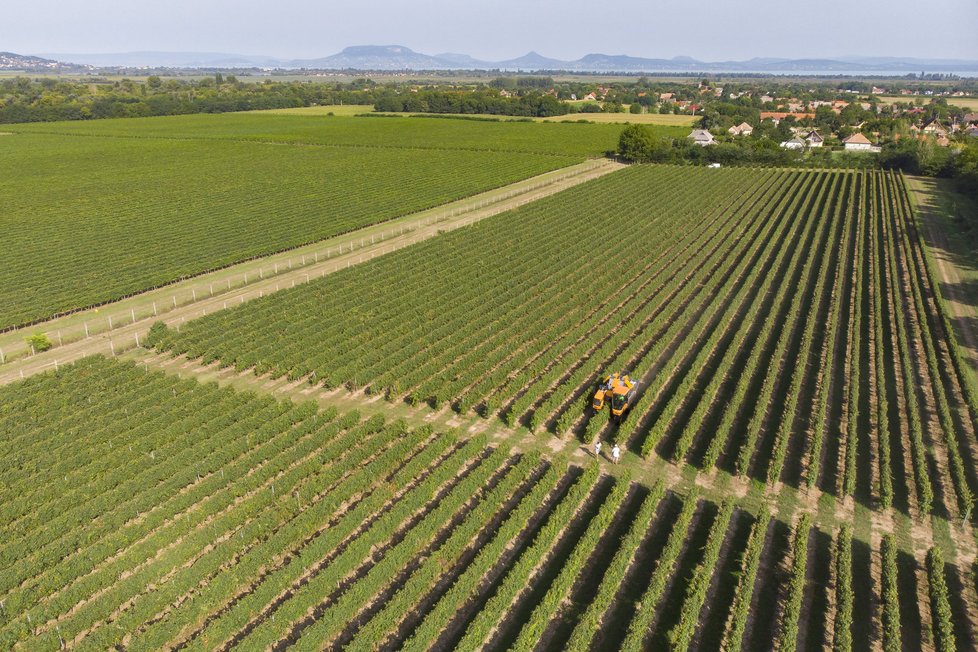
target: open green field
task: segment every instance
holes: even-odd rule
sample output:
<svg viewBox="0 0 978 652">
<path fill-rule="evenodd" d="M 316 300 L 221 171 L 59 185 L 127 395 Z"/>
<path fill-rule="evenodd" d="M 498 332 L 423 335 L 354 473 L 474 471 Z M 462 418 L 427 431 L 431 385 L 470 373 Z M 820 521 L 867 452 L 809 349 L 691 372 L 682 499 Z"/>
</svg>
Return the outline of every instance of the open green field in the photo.
<svg viewBox="0 0 978 652">
<path fill-rule="evenodd" d="M 889 174 L 632 167 L 509 213 L 332 276 L 191 323 L 166 343 L 176 354 L 328 387 L 367 388 L 368 393 L 500 418 L 508 425 L 622 442 L 641 456 L 662 456 L 771 482 L 782 481 L 898 508 L 910 514 L 969 515 L 976 487 L 975 428 L 978 400 L 942 312 L 930 299 L 934 290 L 901 180 Z M 626 371 L 639 381 L 638 399 L 620 426 L 588 407 L 595 383 L 608 371 Z M 926 396 L 911 391 L 920 382 L 930 389 Z"/>
<path fill-rule="evenodd" d="M 330 115 L 352 117 L 360 114 L 374 112 L 374 105 L 353 105 L 323 105 L 278 109 L 268 109 L 252 111 L 248 113 L 268 115 L 293 115 L 316 116 L 326 116 Z"/>
<path fill-rule="evenodd" d="M 817 649 L 848 640 L 854 649 L 867 649 L 881 637 L 888 649 L 917 648 L 930 640 L 930 615 L 916 594 L 929 589 L 944 610 L 938 634 L 969 646 L 963 595 L 941 562 L 924 566 L 891 536 L 874 545 L 846 528 L 838 533 L 804 515 L 793 524 L 723 502 L 605 475 L 593 461 L 579 467 L 512 450 L 480 436 L 465 439 L 404 423 L 236 392 L 97 357 L 0 389 L 0 453 L 6 461 L 0 473 L 0 561 L 0 647 L 17 650 L 98 649 L 380 649 L 603 650 L 682 649 Z M 884 609 L 869 609 L 877 597 Z"/>
<path fill-rule="evenodd" d="M 659 126 L 681 127 L 686 128 L 691 127 L 701 121 L 699 116 L 650 113 L 637 114 L 625 113 L 579 113 L 538 119 L 555 122 L 564 122 L 584 120 L 601 124 L 639 124 Z M 682 134 L 673 134 L 673 137 L 685 137 L 688 133 L 684 130 Z"/>
<path fill-rule="evenodd" d="M 930 103 L 933 98 L 932 96 L 916 95 L 907 96 L 897 95 L 889 96 L 883 95 L 878 98 L 887 104 L 902 103 L 915 103 L 919 102 L 925 105 Z M 948 97 L 940 96 L 950 105 L 956 106 L 973 110 L 978 110 L 978 98 L 970 97 Z"/>
<path fill-rule="evenodd" d="M 397 118 L 304 117 L 239 114 L 5 126 L 0 145 L 0 237 L 8 254 L 0 271 L 0 328 L 15 326 L 74 309 L 97 304 L 238 261 L 300 245 L 427 208 L 574 163 L 614 147 L 619 128 L 595 125 L 547 125 Z"/>
<path fill-rule="evenodd" d="M 532 118 L 536 122 L 574 122 L 583 120 L 600 124 L 642 124 L 666 127 L 690 127 L 699 121 L 698 116 L 651 113 L 636 114 L 626 113 L 576 113 L 545 118 Z M 375 111 L 373 105 L 324 105 L 318 106 L 263 110 L 251 112 L 256 114 L 273 115 L 327 116 L 331 114 L 338 116 L 354 116 Z M 516 116 L 467 114 L 458 116 L 450 114 L 435 114 L 461 118 L 482 117 L 504 121 L 527 120 Z M 686 132 L 664 132 L 675 137 L 685 136 Z M 420 116 L 430 116 L 434 114 L 410 114 Z M 399 117 L 402 114 L 383 114 Z"/>
<path fill-rule="evenodd" d="M 580 157 L 599 156 L 616 148 L 621 126 L 576 124 L 568 125 L 463 120 L 433 117 L 410 117 L 286 116 L 247 112 L 216 115 L 204 114 L 147 118 L 5 125 L 3 131 L 22 133 L 165 139 L 233 140 L 340 147 L 458 150 L 529 153 Z"/>
<path fill-rule="evenodd" d="M 699 122 L 700 118 L 696 116 L 652 113 L 637 114 L 625 113 L 576 113 L 547 117 L 529 118 L 514 116 L 483 114 L 435 114 L 415 113 L 407 115 L 424 117 L 441 116 L 464 118 L 478 117 L 502 121 L 528 121 L 549 123 L 556 122 L 587 122 L 599 124 L 641 124 L 662 127 L 677 127 L 688 128 Z M 264 111 L 266 113 L 291 114 L 325 114 L 333 109 L 329 107 L 305 107 L 301 108 Z M 660 133 L 676 138 L 686 137 L 687 130 L 663 129 Z M 377 115 L 398 116 L 403 114 L 383 113 Z M 369 112 L 373 112 L 373 107 L 367 107 Z M 341 111 L 349 107 L 338 107 Z"/>
</svg>

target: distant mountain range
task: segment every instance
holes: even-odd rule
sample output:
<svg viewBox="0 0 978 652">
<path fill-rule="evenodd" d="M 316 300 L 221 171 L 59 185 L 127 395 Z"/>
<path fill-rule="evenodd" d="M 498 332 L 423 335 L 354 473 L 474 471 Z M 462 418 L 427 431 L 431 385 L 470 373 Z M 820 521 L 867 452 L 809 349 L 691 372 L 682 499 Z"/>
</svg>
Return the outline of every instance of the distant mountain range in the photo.
<svg viewBox="0 0 978 652">
<path fill-rule="evenodd" d="M 811 72 L 890 73 L 917 71 L 950 73 L 961 72 L 976 74 L 978 61 L 855 56 L 827 59 L 755 58 L 743 61 L 705 62 L 686 56 L 663 59 L 592 53 L 573 61 L 553 59 L 534 52 L 506 61 L 484 61 L 460 53 L 424 54 L 399 45 L 381 46 L 363 45 L 348 47 L 334 55 L 312 59 L 283 59 L 267 56 L 198 52 L 139 52 L 99 54 L 48 53 L 22 59 L 30 59 L 40 66 L 63 62 L 75 65 L 116 68 L 198 68 L 221 69 L 245 68 L 387 71 L 460 70 L 617 72 L 628 73 L 651 72 L 747 72 L 800 73 Z"/>
</svg>

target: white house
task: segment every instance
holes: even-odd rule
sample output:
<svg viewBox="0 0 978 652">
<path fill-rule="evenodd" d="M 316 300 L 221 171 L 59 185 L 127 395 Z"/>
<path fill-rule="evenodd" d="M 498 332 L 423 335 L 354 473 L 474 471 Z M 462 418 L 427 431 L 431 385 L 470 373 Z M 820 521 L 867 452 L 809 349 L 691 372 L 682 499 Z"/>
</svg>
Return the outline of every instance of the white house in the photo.
<svg viewBox="0 0 978 652">
<path fill-rule="evenodd" d="M 813 148 L 818 147 L 822 147 L 824 143 L 824 139 L 817 131 L 813 129 L 805 136 L 805 140 L 809 147 Z"/>
<path fill-rule="evenodd" d="M 702 146 L 707 146 L 715 143 L 712 133 L 704 129 L 694 129 L 687 137 L 693 139 L 694 144 Z"/>
<path fill-rule="evenodd" d="M 937 119 L 932 119 L 925 124 L 922 128 L 921 131 L 926 134 L 940 137 L 941 136 L 945 137 L 948 135 L 948 131 L 943 126 Z"/>
<path fill-rule="evenodd" d="M 728 129 L 728 133 L 734 136 L 749 136 L 752 134 L 753 128 L 749 123 L 743 122 L 740 124 L 732 127 Z"/>
<path fill-rule="evenodd" d="M 803 150 L 806 146 L 806 141 L 801 138 L 797 136 L 789 140 L 782 142 L 780 145 L 782 148 L 792 150 Z"/>
<path fill-rule="evenodd" d="M 861 133 L 856 132 L 843 140 L 844 148 L 847 151 L 880 152 L 880 148 L 875 146 Z"/>
</svg>

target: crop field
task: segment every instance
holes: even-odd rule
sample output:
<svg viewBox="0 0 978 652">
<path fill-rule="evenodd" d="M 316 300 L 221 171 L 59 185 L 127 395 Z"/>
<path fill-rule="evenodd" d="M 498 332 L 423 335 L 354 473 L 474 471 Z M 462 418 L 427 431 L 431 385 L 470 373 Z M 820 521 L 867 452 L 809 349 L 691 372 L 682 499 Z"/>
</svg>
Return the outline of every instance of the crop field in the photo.
<svg viewBox="0 0 978 652">
<path fill-rule="evenodd" d="M 451 201 L 581 161 L 614 146 L 614 136 L 602 125 L 501 124 L 448 120 L 291 117 L 248 114 L 237 116 L 208 116 L 11 126 L 0 144 L 0 235 L 6 255 L 0 270 L 0 330 L 68 311 L 98 304 L 239 261 L 301 245 Z"/>
<path fill-rule="evenodd" d="M 805 514 L 789 523 L 690 491 L 681 493 L 602 474 L 594 462 L 574 466 L 492 444 L 479 436 L 464 439 L 395 421 L 286 402 L 170 376 L 130 363 L 92 358 L 0 389 L 0 446 L 5 464 L 0 471 L 0 648 L 25 650 L 88 649 L 518 649 L 524 650 L 689 649 L 867 649 L 879 639 L 886 650 L 915 649 L 936 641 L 940 650 L 973 646 L 960 586 L 938 547 L 918 559 L 890 536 L 871 546 L 847 528 L 825 528 Z"/>
<path fill-rule="evenodd" d="M 974 502 L 978 400 L 936 296 L 901 179 L 888 173 L 637 167 L 616 173 L 504 215 L 308 285 L 192 322 L 162 343 L 173 352 L 257 373 L 368 392 L 502 419 L 509 425 L 625 442 L 636 453 L 721 469 L 766 481 L 813 487 L 915 514 L 968 515 Z M 620 426 L 590 410 L 590 395 L 602 373 L 621 370 L 640 380 L 638 400 Z"/>
<path fill-rule="evenodd" d="M 362 148 L 392 148 L 510 152 L 578 157 L 599 156 L 616 148 L 621 129 L 620 125 L 580 124 L 540 124 L 529 122 L 468 120 L 439 117 L 380 116 L 366 117 L 308 115 L 281 115 L 246 112 L 220 115 L 205 114 L 164 117 L 5 125 L 4 130 L 23 134 L 36 133 L 142 138 L 216 140 L 233 140 Z M 680 137 L 686 136 L 689 131 L 678 127 L 659 127 L 662 133 Z"/>
</svg>

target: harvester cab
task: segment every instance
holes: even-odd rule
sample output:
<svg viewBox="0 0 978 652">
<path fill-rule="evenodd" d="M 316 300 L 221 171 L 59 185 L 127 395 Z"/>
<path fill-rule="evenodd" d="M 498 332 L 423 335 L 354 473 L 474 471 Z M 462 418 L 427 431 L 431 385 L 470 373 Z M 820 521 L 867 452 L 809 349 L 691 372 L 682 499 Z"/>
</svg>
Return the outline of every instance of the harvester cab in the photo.
<svg viewBox="0 0 978 652">
<path fill-rule="evenodd" d="M 612 416 L 620 422 L 624 414 L 635 402 L 637 395 L 637 385 L 626 375 L 622 375 L 618 383 L 612 389 L 611 404 Z"/>
</svg>

